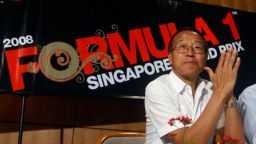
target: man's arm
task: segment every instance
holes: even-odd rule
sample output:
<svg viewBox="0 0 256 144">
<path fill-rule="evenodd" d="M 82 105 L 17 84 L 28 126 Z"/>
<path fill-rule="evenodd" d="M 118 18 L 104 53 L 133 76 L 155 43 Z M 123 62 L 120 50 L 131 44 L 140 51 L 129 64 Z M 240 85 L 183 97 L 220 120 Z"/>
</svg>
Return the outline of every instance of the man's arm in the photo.
<svg viewBox="0 0 256 144">
<path fill-rule="evenodd" d="M 198 144 L 204 144 L 208 142 L 210 138 L 214 133 L 218 121 L 225 104 L 230 98 L 233 94 L 234 86 L 236 82 L 238 69 L 240 65 L 240 60 L 237 56 L 237 53 L 230 48 L 227 53 L 222 54 L 219 60 L 218 65 L 214 73 L 209 67 L 204 68 L 208 73 L 211 80 L 214 86 L 213 94 L 206 107 L 203 112 L 194 125 L 188 128 L 187 129 L 183 128 L 173 131 L 176 135 L 175 143 L 183 143 L 188 141 L 192 141 Z M 236 118 L 235 122 L 230 122 L 226 129 L 231 129 L 231 127 L 237 126 L 233 124 L 239 124 L 239 116 L 235 110 L 227 110 L 226 113 L 228 115 L 227 119 L 228 123 L 232 118 Z M 230 136 L 236 136 L 244 142 L 244 137 L 242 137 L 243 133 L 239 125 L 237 131 L 232 131 Z"/>
<path fill-rule="evenodd" d="M 195 123 L 190 127 L 185 129 L 185 128 L 178 129 L 172 132 L 172 133 L 176 134 L 175 139 L 175 143 L 180 144 L 178 143 L 182 143 L 189 142 L 189 141 L 194 142 L 197 144 L 204 144 L 208 142 L 209 140 L 214 134 L 215 128 L 216 130 L 217 123 L 219 119 L 225 103 L 225 101 L 224 99 L 220 99 L 219 97 L 221 94 L 221 92 L 215 91 L 212 96 L 204 111 Z"/>
<path fill-rule="evenodd" d="M 226 115 L 225 122 L 225 134 L 229 134 L 232 138 L 236 138 L 240 140 L 241 142 L 245 142 L 244 132 L 240 115 L 236 106 L 230 106 L 232 107 L 227 107 L 225 111 Z M 234 96 L 232 96 L 229 101 L 228 103 L 234 103 L 236 100 Z"/>
</svg>

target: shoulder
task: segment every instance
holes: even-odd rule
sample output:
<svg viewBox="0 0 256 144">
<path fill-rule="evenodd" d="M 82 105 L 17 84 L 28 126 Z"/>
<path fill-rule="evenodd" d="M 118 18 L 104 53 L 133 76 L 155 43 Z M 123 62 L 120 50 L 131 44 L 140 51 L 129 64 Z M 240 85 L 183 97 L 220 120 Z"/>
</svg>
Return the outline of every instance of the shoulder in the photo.
<svg viewBox="0 0 256 144">
<path fill-rule="evenodd" d="M 162 86 L 167 84 L 169 80 L 168 79 L 168 74 L 163 74 L 165 75 L 162 75 L 158 77 L 150 82 L 148 84 L 146 87 L 146 89 L 156 86 L 160 86 L 158 85 Z"/>
<path fill-rule="evenodd" d="M 171 89 L 170 84 L 169 84 L 171 80 L 170 79 L 169 75 L 167 74 L 163 74 L 165 75 L 162 75 L 153 80 L 154 81 L 149 82 L 147 86 L 146 85 L 145 96 L 148 97 L 164 97 L 169 94 Z"/>
<path fill-rule="evenodd" d="M 246 88 L 245 89 L 243 92 L 243 93 L 247 93 L 256 94 L 256 84 L 249 86 Z"/>
<path fill-rule="evenodd" d="M 169 74 L 165 74 L 160 76 L 148 83 L 147 87 L 146 85 L 145 96 L 145 103 L 148 104 L 162 104 L 171 103 L 176 100 L 176 93 L 173 87 L 172 81 Z"/>
<path fill-rule="evenodd" d="M 256 84 L 249 86 L 248 87 L 244 89 L 244 91 L 240 94 L 239 99 L 248 100 L 252 100 L 256 101 Z"/>
</svg>

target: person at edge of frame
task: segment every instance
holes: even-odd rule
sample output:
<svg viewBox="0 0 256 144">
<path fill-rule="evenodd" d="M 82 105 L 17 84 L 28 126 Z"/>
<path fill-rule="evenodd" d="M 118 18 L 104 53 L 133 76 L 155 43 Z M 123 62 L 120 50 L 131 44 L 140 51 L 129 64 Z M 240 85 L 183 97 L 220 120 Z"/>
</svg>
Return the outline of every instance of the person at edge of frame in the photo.
<svg viewBox="0 0 256 144">
<path fill-rule="evenodd" d="M 256 84 L 253 84 L 244 89 L 242 93 L 239 95 L 238 102 L 238 109 L 240 113 L 242 121 L 244 127 L 245 135 L 246 142 L 249 144 L 256 144 L 256 111 L 255 113 L 256 107 Z"/>
</svg>

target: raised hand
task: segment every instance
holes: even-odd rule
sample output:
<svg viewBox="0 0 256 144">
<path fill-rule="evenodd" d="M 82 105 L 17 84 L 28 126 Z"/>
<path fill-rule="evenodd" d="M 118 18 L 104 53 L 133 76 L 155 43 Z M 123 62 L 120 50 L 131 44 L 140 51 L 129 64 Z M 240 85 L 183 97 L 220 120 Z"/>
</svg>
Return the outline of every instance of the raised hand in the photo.
<svg viewBox="0 0 256 144">
<path fill-rule="evenodd" d="M 231 48 L 226 52 L 221 54 L 217 67 L 214 73 L 210 67 L 205 67 L 204 69 L 208 72 L 210 80 L 211 80 L 216 91 L 220 91 L 224 97 L 223 97 L 225 100 L 226 102 L 229 98 L 229 97 L 233 95 L 233 90 L 236 82 L 238 70 L 240 65 L 240 58 L 237 56 L 237 52 Z"/>
</svg>

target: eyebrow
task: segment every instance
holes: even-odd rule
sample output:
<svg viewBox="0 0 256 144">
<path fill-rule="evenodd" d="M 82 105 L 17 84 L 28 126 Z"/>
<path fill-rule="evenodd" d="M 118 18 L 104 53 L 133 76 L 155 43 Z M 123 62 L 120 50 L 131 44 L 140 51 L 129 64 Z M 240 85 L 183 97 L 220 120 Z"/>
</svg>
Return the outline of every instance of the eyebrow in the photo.
<svg viewBox="0 0 256 144">
<path fill-rule="evenodd" d="M 176 42 L 177 43 L 184 41 L 184 39 L 182 39 Z"/>
</svg>

